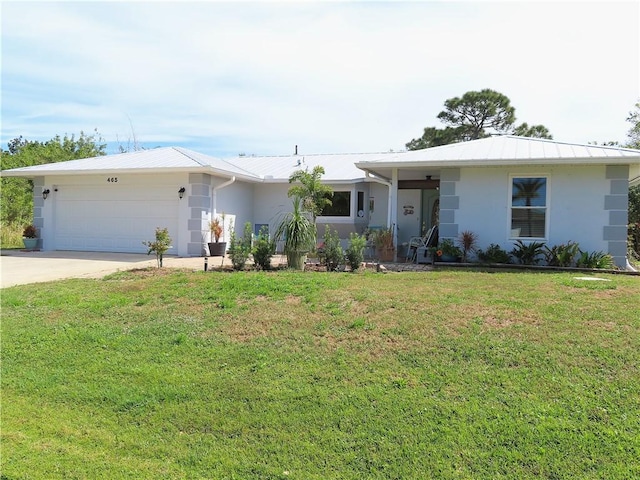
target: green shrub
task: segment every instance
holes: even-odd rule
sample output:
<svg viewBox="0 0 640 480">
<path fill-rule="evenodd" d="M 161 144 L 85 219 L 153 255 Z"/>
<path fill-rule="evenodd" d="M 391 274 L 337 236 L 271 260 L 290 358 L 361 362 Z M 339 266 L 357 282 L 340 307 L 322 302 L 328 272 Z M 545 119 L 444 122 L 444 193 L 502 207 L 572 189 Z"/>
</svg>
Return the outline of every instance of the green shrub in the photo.
<svg viewBox="0 0 640 480">
<path fill-rule="evenodd" d="M 255 267 L 259 270 L 269 270 L 271 267 L 271 259 L 275 252 L 275 242 L 269 238 L 268 227 L 262 227 L 254 242 L 252 253 Z"/>
<path fill-rule="evenodd" d="M 243 237 L 239 238 L 236 236 L 235 231 L 232 231 L 230 241 L 229 254 L 232 264 L 234 270 L 243 270 L 251 254 L 252 249 L 251 246 L 252 231 L 251 230 L 251 222 L 246 222 L 244 228 Z"/>
<path fill-rule="evenodd" d="M 23 228 L 20 224 L 16 223 L 9 224 L 4 224 L 0 226 L 0 248 L 4 249 L 11 248 L 18 248 L 23 246 L 22 238 Z"/>
<path fill-rule="evenodd" d="M 365 236 L 361 236 L 356 233 L 350 233 L 349 245 L 345 253 L 346 258 L 347 262 L 351 269 L 354 273 L 360 266 L 364 260 L 364 250 L 366 246 L 367 240 Z"/>
<path fill-rule="evenodd" d="M 628 256 L 633 259 L 640 260 L 640 222 L 633 224 L 633 223 L 628 225 Z"/>
<path fill-rule="evenodd" d="M 163 265 L 163 256 L 169 248 L 171 248 L 172 239 L 169 235 L 167 228 L 163 228 L 157 227 L 155 233 L 155 241 L 143 241 L 142 244 L 148 247 L 148 254 L 155 253 L 157 261 L 158 268 L 161 268 Z"/>
<path fill-rule="evenodd" d="M 604 269 L 611 269 L 615 268 L 615 263 L 613 257 L 609 254 L 601 251 L 589 252 L 583 252 L 581 250 L 576 262 L 577 267 L 585 268 Z"/>
<path fill-rule="evenodd" d="M 444 238 L 446 239 L 442 239 L 438 245 L 436 252 L 443 252 L 437 256 L 445 255 L 457 258 L 455 259 L 462 257 L 463 253 L 461 249 L 455 245 L 453 240 L 448 238 Z"/>
<path fill-rule="evenodd" d="M 520 240 L 517 240 L 513 249 L 511 250 L 510 255 L 516 259 L 520 264 L 527 265 L 536 265 L 544 254 L 544 242 L 532 242 L 528 244 L 525 243 Z"/>
<path fill-rule="evenodd" d="M 579 254 L 580 250 L 577 242 L 570 241 L 565 244 L 556 245 L 550 248 L 546 246 L 544 254 L 548 265 L 550 266 L 569 267 L 575 265 L 576 256 Z"/>
<path fill-rule="evenodd" d="M 344 264 L 344 254 L 337 231 L 330 229 L 328 225 L 325 227 L 323 255 L 327 267 L 327 271 L 336 271 L 339 265 Z"/>
<path fill-rule="evenodd" d="M 510 258 L 508 253 L 497 244 L 490 244 L 486 250 L 478 249 L 477 254 L 480 261 L 486 263 L 501 263 L 506 264 L 510 263 Z"/>
</svg>

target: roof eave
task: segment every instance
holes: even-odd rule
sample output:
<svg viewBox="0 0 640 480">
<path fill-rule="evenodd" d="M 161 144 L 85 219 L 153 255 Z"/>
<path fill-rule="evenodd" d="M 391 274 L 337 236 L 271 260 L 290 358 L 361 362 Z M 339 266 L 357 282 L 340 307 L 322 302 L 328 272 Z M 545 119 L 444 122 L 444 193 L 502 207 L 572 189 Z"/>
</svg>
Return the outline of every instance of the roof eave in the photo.
<svg viewBox="0 0 640 480">
<path fill-rule="evenodd" d="M 479 167 L 502 166 L 543 165 L 632 165 L 640 163 L 640 157 L 599 157 L 595 158 L 590 157 L 586 158 L 540 158 L 516 160 L 512 159 L 470 160 L 430 160 L 406 162 L 359 162 L 354 165 L 363 170 L 374 170 L 377 168 L 413 168 L 436 167 Z"/>
<path fill-rule="evenodd" d="M 236 177 L 236 179 L 254 182 L 260 182 L 262 178 L 255 176 L 251 176 L 206 166 L 196 168 L 192 167 L 173 167 L 149 169 L 147 168 L 107 169 L 60 170 L 25 170 L 19 169 L 7 170 L 0 172 L 0 176 L 5 177 L 11 177 L 32 178 L 48 176 L 70 176 L 99 175 L 132 174 L 169 173 L 203 173 L 218 176 L 222 176 L 230 178 Z"/>
<path fill-rule="evenodd" d="M 322 184 L 350 184 L 362 182 L 366 181 L 366 179 L 363 175 L 363 177 L 358 177 L 346 179 L 332 179 L 322 178 Z M 269 184 L 286 184 L 290 183 L 288 178 L 271 178 L 267 175 L 262 177 L 262 183 Z"/>
</svg>

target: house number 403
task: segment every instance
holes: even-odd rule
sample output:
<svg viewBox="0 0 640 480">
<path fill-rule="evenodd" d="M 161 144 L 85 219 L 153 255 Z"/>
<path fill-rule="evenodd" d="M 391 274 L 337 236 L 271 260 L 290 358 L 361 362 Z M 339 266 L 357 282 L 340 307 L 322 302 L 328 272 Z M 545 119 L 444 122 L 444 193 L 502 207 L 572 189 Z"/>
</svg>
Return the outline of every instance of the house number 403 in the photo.
<svg viewBox="0 0 640 480">
<path fill-rule="evenodd" d="M 118 178 L 116 177 L 108 177 L 107 180 L 107 182 L 112 183 L 116 183 L 118 182 Z"/>
</svg>

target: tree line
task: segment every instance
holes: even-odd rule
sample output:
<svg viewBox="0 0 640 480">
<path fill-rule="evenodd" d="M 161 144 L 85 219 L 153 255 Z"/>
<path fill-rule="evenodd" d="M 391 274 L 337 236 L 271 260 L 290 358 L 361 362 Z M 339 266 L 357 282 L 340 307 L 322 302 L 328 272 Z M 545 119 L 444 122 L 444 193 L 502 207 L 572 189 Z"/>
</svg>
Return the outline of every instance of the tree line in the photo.
<svg viewBox="0 0 640 480">
<path fill-rule="evenodd" d="M 94 130 L 93 134 L 86 134 L 81 131 L 79 136 L 72 135 L 56 136 L 48 141 L 42 142 L 29 140 L 20 136 L 9 141 L 7 150 L 0 148 L 0 170 L 39 165 L 64 161 L 105 155 L 106 144 L 98 131 Z M 4 228 L 11 225 L 23 226 L 32 222 L 33 212 L 33 182 L 29 179 L 13 177 L 1 177 L 1 189 L 2 201 L 0 205 L 0 221 Z"/>
</svg>

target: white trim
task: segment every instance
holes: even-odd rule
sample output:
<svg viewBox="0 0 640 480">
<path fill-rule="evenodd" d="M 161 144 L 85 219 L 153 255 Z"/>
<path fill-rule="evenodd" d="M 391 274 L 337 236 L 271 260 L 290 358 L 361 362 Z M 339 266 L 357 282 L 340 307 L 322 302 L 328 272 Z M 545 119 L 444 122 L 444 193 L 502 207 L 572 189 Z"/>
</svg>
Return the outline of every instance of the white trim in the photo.
<svg viewBox="0 0 640 480">
<path fill-rule="evenodd" d="M 526 173 L 509 173 L 509 180 L 507 206 L 507 224 L 506 231 L 508 241 L 514 241 L 518 240 L 525 241 L 548 241 L 549 237 L 550 219 L 551 199 L 550 194 L 551 190 L 550 186 L 551 184 L 550 178 L 552 176 L 548 173 L 534 173 L 530 174 Z M 539 209 L 544 208 L 545 212 L 545 216 L 544 237 L 524 237 L 514 234 L 512 227 L 512 221 L 513 207 L 512 203 L 513 193 L 513 181 L 520 178 L 544 178 L 546 194 L 544 207 L 534 207 Z"/>
</svg>

